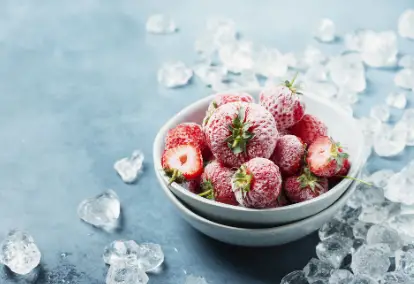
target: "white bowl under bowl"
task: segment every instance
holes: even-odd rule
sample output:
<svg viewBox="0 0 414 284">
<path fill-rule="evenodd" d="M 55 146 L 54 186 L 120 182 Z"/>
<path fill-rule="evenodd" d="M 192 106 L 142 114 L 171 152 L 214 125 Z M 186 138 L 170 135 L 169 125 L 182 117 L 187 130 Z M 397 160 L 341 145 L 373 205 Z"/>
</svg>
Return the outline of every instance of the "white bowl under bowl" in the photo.
<svg viewBox="0 0 414 284">
<path fill-rule="evenodd" d="M 314 215 L 332 205 L 351 185 L 352 179 L 343 179 L 340 183 L 321 196 L 307 201 L 278 208 L 260 209 L 252 209 L 239 206 L 233 206 L 209 200 L 192 193 L 177 183 L 169 185 L 170 190 L 192 210 L 205 217 L 223 224 L 253 228 L 274 226 L 294 222 Z M 357 175 L 363 163 L 363 135 L 355 119 L 340 107 L 324 99 L 311 94 L 306 94 L 302 97 L 306 105 L 306 113 L 315 115 L 327 125 L 330 136 L 341 143 L 350 155 L 351 168 L 348 175 L 353 177 Z M 159 131 L 154 141 L 153 152 L 154 166 L 157 172 L 162 172 L 161 159 L 164 148 L 164 140 L 168 130 L 184 122 L 195 122 L 201 124 L 208 106 L 214 97 L 214 95 L 202 99 L 188 106 L 171 118 Z M 261 88 L 236 90 L 235 92 L 243 91 L 252 95 L 257 103 Z M 168 177 L 163 175 L 161 181 L 163 185 L 168 185 Z"/>
<path fill-rule="evenodd" d="M 347 191 L 333 204 L 326 209 L 310 217 L 293 223 L 270 228 L 258 229 L 234 227 L 221 224 L 207 219 L 193 212 L 172 193 L 168 187 L 163 181 L 163 175 L 157 173 L 157 177 L 170 201 L 178 210 L 181 216 L 194 228 L 204 234 L 212 238 L 225 243 L 241 246 L 256 247 L 262 247 L 280 245 L 295 241 L 308 235 L 320 228 L 325 223 L 331 219 L 345 204 L 354 191 L 358 182 L 352 182 Z"/>
</svg>

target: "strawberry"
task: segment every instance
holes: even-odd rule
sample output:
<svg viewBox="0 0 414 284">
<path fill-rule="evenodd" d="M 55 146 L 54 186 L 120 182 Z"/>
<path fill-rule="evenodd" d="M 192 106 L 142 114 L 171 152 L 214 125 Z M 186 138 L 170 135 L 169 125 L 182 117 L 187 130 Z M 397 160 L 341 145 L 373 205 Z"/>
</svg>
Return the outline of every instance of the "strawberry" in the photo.
<svg viewBox="0 0 414 284">
<path fill-rule="evenodd" d="M 297 87 L 294 86 L 295 77 L 291 82 L 285 81 L 284 85 L 271 87 L 264 90 L 260 93 L 260 104 L 266 108 L 273 116 L 277 124 L 278 130 L 283 130 L 288 128 L 292 126 L 302 119 L 305 113 L 305 104 L 301 101 L 300 96 L 302 94 L 297 91 Z"/>
<path fill-rule="evenodd" d="M 198 194 L 200 193 L 201 186 L 200 185 L 201 177 L 199 177 L 194 179 L 188 180 L 182 185 L 189 191 L 193 193 Z"/>
<path fill-rule="evenodd" d="M 301 139 L 293 135 L 286 135 L 279 138 L 277 142 L 275 150 L 270 159 L 277 165 L 278 165 L 282 174 L 287 176 L 292 175 L 296 173 L 300 170 L 302 163 L 305 151 L 305 146 Z"/>
<path fill-rule="evenodd" d="M 344 152 L 342 148 L 339 143 L 335 142 L 332 138 L 326 136 L 322 136 L 318 138 L 309 146 L 306 160 L 308 165 L 311 172 L 318 176 L 329 177 L 335 176 L 341 170 L 348 158 L 348 154 Z"/>
<path fill-rule="evenodd" d="M 165 149 L 170 149 L 180 145 L 189 144 L 189 143 L 199 148 L 203 155 L 207 155 L 209 151 L 205 139 L 204 134 L 201 128 L 201 126 L 195 123 L 181 123 L 174 128 L 169 130 L 165 139 Z"/>
<path fill-rule="evenodd" d="M 201 191 L 200 196 L 215 200 L 215 201 L 232 205 L 238 205 L 237 201 L 232 190 L 231 179 L 235 171 L 225 167 L 216 161 L 211 161 L 204 169 L 204 171 L 201 177 L 202 182 L 201 183 L 202 193 Z"/>
<path fill-rule="evenodd" d="M 283 185 L 283 189 L 286 195 L 291 202 L 297 203 L 312 199 L 328 191 L 328 179 L 323 177 L 318 177 L 312 174 L 308 168 L 304 168 L 302 175 L 297 175 L 291 176 L 285 179 Z"/>
<path fill-rule="evenodd" d="M 243 102 L 252 103 L 254 100 L 252 96 L 247 93 L 243 92 L 238 92 L 240 93 L 219 94 L 218 94 L 214 97 L 213 101 L 211 101 L 208 108 L 206 112 L 206 115 L 203 121 L 203 126 L 204 128 L 213 113 L 216 109 L 225 104 L 233 102 Z"/>
<path fill-rule="evenodd" d="M 345 159 L 341 169 L 340 169 L 336 175 L 340 177 L 343 177 L 347 175 L 351 166 L 351 162 L 350 164 L 349 159 Z M 344 150 L 341 148 L 338 150 L 341 152 Z"/>
<path fill-rule="evenodd" d="M 199 148 L 191 144 L 184 145 L 180 145 L 170 149 L 165 150 L 162 157 L 162 166 L 166 174 L 166 175 L 170 177 L 170 184 L 174 182 L 181 183 L 185 182 L 189 180 L 197 179 L 202 173 L 203 169 L 203 159 Z"/>
<path fill-rule="evenodd" d="M 278 136 L 278 133 L 274 119 L 270 113 L 260 105 L 252 103 L 237 102 L 223 105 L 214 112 L 204 129 L 206 136 L 207 143 L 216 159 L 225 165 L 231 167 L 237 167 L 251 159 L 257 157 L 269 158 L 272 154 L 274 150 Z"/>
<path fill-rule="evenodd" d="M 289 130 L 291 134 L 296 136 L 300 138 L 303 142 L 309 145 L 315 141 L 318 137 L 327 135 L 327 128 L 325 124 L 316 117 L 307 113 L 299 122 L 292 126 Z"/>
<path fill-rule="evenodd" d="M 284 192 L 283 188 L 282 188 L 280 193 L 276 201 L 276 203 L 274 207 L 281 207 L 286 206 L 290 204 L 289 200 L 287 198 L 286 194 Z"/>
<path fill-rule="evenodd" d="M 265 208 L 274 207 L 278 202 L 278 197 L 281 190 L 282 178 L 278 166 L 268 159 L 262 158 L 253 158 L 241 166 L 232 177 L 232 188 L 235 194 L 237 200 L 242 206 L 252 208 Z"/>
</svg>

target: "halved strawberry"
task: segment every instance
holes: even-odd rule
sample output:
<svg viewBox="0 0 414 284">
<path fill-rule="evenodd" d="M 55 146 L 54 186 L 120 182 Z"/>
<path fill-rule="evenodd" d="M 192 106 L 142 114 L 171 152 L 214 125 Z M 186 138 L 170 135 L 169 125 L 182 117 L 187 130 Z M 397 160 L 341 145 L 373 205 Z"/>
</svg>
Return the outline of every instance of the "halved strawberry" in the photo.
<svg viewBox="0 0 414 284">
<path fill-rule="evenodd" d="M 201 152 L 198 148 L 191 144 L 185 144 L 164 151 L 162 158 L 162 166 L 166 174 L 166 175 L 170 177 L 170 184 L 174 182 L 181 183 L 187 180 L 197 179 L 203 172 L 203 160 Z"/>
<path fill-rule="evenodd" d="M 326 136 L 323 136 L 318 138 L 309 146 L 306 160 L 308 165 L 311 172 L 318 176 L 327 177 L 331 177 L 337 174 L 342 168 L 348 157 L 347 153 L 343 152 L 343 148 L 336 142 L 331 138 Z"/>
</svg>

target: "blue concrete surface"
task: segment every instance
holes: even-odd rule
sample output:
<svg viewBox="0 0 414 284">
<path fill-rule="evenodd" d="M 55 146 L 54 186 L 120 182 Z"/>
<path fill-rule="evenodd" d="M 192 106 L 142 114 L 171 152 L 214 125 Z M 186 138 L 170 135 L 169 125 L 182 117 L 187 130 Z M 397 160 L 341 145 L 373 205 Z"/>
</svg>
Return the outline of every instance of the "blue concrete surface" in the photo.
<svg viewBox="0 0 414 284">
<path fill-rule="evenodd" d="M 1 0 L 0 8 L 0 239 L 12 228 L 25 229 L 33 235 L 43 254 L 39 283 L 103 283 L 107 268 L 101 258 L 103 247 L 113 240 L 121 238 L 161 243 L 166 255 L 166 265 L 163 272 L 150 278 L 150 283 L 184 283 L 185 272 L 205 277 L 212 284 L 234 283 L 245 284 L 278 283 L 283 275 L 295 269 L 301 269 L 314 254 L 317 237 L 313 235 L 297 242 L 280 247 L 260 249 L 237 248 L 219 243 L 201 235 L 183 221 L 168 202 L 156 182 L 151 159 L 152 142 L 160 126 L 171 116 L 189 103 L 210 93 L 197 79 L 190 86 L 175 90 L 167 90 L 157 85 L 156 70 L 165 60 L 180 59 L 190 64 L 194 58 L 193 43 L 198 33 L 202 32 L 205 19 L 210 16 L 223 16 L 233 18 L 244 37 L 276 47 L 283 51 L 301 51 L 309 42 L 319 46 L 330 55 L 343 50 L 340 44 L 323 45 L 314 41 L 310 33 L 318 18 L 329 17 L 336 23 L 339 34 L 359 28 L 368 28 L 377 30 L 396 29 L 398 16 L 407 8 L 414 7 L 414 1 L 365 0 L 334 1 L 328 0 L 307 1 L 235 0 L 176 1 L 158 0 L 99 1 L 95 0 Z M 108 188 L 116 189 L 122 203 L 124 225 L 122 231 L 112 234 L 97 230 L 81 222 L 76 215 L 76 207 L 81 200 Z M 367 114 L 370 105 L 381 101 L 393 87 L 391 71 L 368 69 L 369 88 L 355 108 L 358 115 Z M 112 168 L 114 161 L 129 154 L 138 147 L 146 154 L 145 173 L 136 185 L 124 185 Z M 165 36 L 147 35 L 144 29 L 146 18 L 154 12 L 169 13 L 181 28 L 178 34 Z M 386 167 L 398 169 L 414 156 L 413 151 L 408 150 L 396 159 L 373 158 L 371 169 Z M 414 41 L 399 39 L 400 52 L 414 52 Z M 0 275 L 1 283 L 9 284 L 18 282 L 5 269 Z"/>
</svg>

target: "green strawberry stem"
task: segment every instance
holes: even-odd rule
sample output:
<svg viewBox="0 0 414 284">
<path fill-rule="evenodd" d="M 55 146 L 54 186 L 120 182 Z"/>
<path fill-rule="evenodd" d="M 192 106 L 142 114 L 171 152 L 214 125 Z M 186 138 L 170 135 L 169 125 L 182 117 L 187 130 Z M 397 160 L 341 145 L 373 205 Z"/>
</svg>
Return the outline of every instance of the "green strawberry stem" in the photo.
<svg viewBox="0 0 414 284">
<path fill-rule="evenodd" d="M 234 175 L 233 181 L 235 185 L 235 187 L 241 189 L 244 193 L 249 192 L 251 188 L 251 184 L 253 179 L 253 175 L 248 173 L 247 170 L 246 166 L 242 165 L 236 172 Z"/>
<path fill-rule="evenodd" d="M 294 94 L 302 95 L 302 93 L 300 92 L 298 92 L 300 88 L 298 84 L 296 85 L 294 85 L 295 80 L 296 80 L 299 73 L 297 71 L 296 73 L 292 79 L 291 81 L 286 80 L 284 83 L 285 86 L 289 88 L 292 92 Z"/>
<path fill-rule="evenodd" d="M 211 181 L 210 180 L 206 180 L 202 182 L 201 185 L 202 192 L 198 194 L 199 196 L 204 197 L 208 199 L 214 199 L 214 187 Z"/>
<path fill-rule="evenodd" d="M 241 107 L 237 116 L 233 119 L 232 124 L 227 127 L 231 131 L 231 135 L 227 137 L 225 141 L 234 154 L 246 153 L 247 149 L 247 145 L 250 140 L 253 139 L 255 135 L 249 131 L 251 124 L 245 121 L 245 108 Z"/>
<path fill-rule="evenodd" d="M 319 183 L 319 178 L 311 173 L 311 172 L 308 167 L 304 167 L 303 172 L 297 179 L 300 183 L 302 189 L 303 188 L 309 187 L 313 192 L 315 191 L 315 187 L 321 190 L 323 190 L 323 188 Z"/>
<path fill-rule="evenodd" d="M 364 184 L 369 186 L 373 186 L 373 184 L 359 179 L 349 176 L 336 176 L 339 177 L 344 178 L 352 180 L 357 181 Z"/>
<path fill-rule="evenodd" d="M 182 174 L 178 169 L 171 169 L 167 168 L 169 169 L 164 169 L 164 171 L 168 177 L 170 177 L 168 185 L 170 185 L 174 182 L 181 183 L 185 181 L 185 177 Z"/>
</svg>

